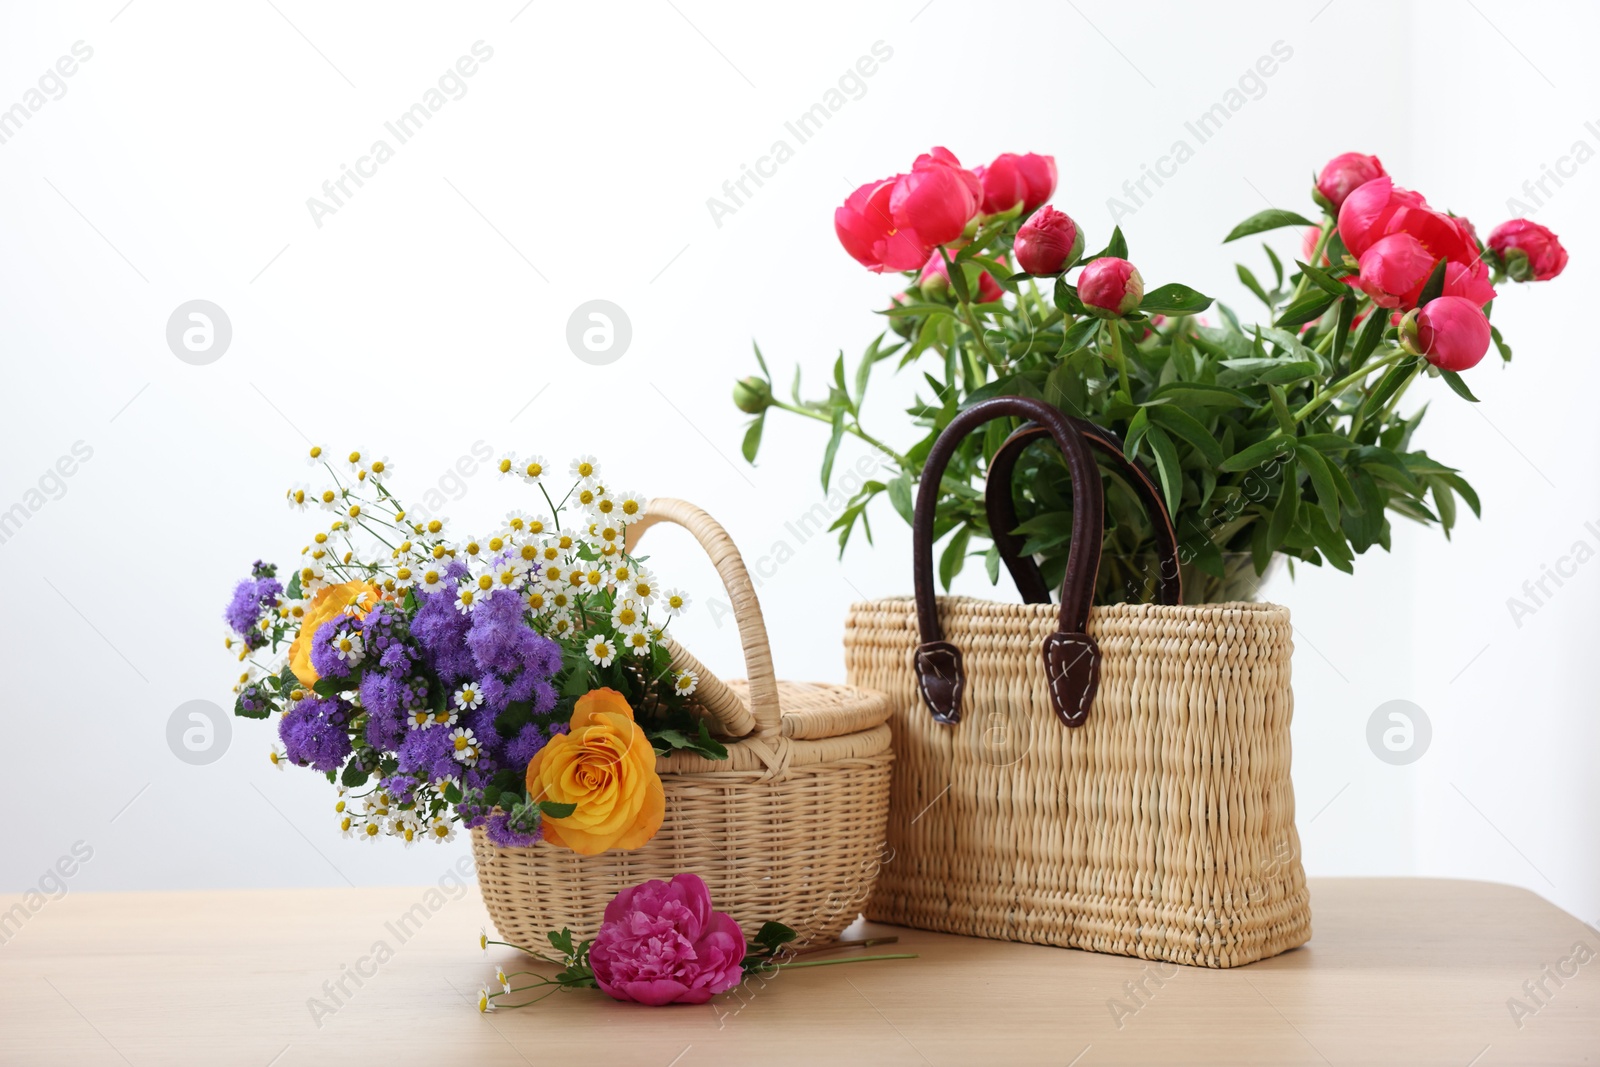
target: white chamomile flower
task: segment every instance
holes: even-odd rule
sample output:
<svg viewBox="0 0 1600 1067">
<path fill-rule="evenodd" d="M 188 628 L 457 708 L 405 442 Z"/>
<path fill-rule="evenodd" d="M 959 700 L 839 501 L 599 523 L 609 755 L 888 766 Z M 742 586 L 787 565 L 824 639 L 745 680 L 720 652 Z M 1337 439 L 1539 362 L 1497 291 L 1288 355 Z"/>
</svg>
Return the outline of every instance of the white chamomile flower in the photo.
<svg viewBox="0 0 1600 1067">
<path fill-rule="evenodd" d="M 654 580 L 654 576 L 642 567 L 636 567 L 633 578 L 622 592 L 645 605 L 651 605 L 659 592 Z"/>
<path fill-rule="evenodd" d="M 448 727 L 456 725 L 458 720 L 458 712 L 447 708 L 445 709 L 431 713 L 430 720 L 431 724 L 438 726 L 444 726 Z"/>
<path fill-rule="evenodd" d="M 571 593 L 563 589 L 554 589 L 549 592 L 548 602 L 552 610 L 559 612 L 570 612 L 574 604 Z"/>
<path fill-rule="evenodd" d="M 588 640 L 585 645 L 585 653 L 592 663 L 601 667 L 609 667 L 618 653 L 615 644 L 603 635 L 595 635 Z"/>
<path fill-rule="evenodd" d="M 507 514 L 505 521 L 505 528 L 514 540 L 537 536 L 542 533 L 546 525 L 542 518 L 532 515 L 520 510 L 513 510 Z"/>
<path fill-rule="evenodd" d="M 321 560 L 308 559 L 302 561 L 299 571 L 300 585 L 303 598 L 309 598 L 322 588 L 327 585 L 325 564 Z"/>
<path fill-rule="evenodd" d="M 486 983 L 478 992 L 478 999 L 477 1006 L 480 1013 L 485 1013 L 493 1011 L 494 1007 L 492 996 L 489 986 Z"/>
<path fill-rule="evenodd" d="M 339 823 L 342 837 L 348 839 L 356 836 L 356 831 L 354 819 L 351 815 L 346 814 L 342 816 Z"/>
<path fill-rule="evenodd" d="M 680 615 L 690 606 L 690 597 L 681 590 L 674 588 L 663 592 L 661 599 L 662 605 L 669 616 L 675 617 Z"/>
<path fill-rule="evenodd" d="M 535 565 L 542 562 L 542 550 L 531 541 L 524 541 L 514 551 L 513 555 L 530 569 Z"/>
<path fill-rule="evenodd" d="M 422 836 L 422 826 L 413 812 L 402 812 L 393 819 L 389 828 L 392 835 L 402 838 L 407 847 L 413 844 Z"/>
<path fill-rule="evenodd" d="M 353 666 L 360 664 L 364 657 L 364 642 L 359 632 L 345 628 L 339 630 L 330 641 L 330 647 L 340 660 Z"/>
<path fill-rule="evenodd" d="M 617 503 L 607 490 L 603 488 L 599 489 L 591 508 L 598 520 L 609 521 L 616 519 L 619 514 Z"/>
<path fill-rule="evenodd" d="M 447 843 L 453 841 L 456 836 L 455 824 L 447 818 L 441 817 L 433 820 L 428 827 L 428 837 L 432 840 L 439 843 Z"/>
<path fill-rule="evenodd" d="M 486 952 L 488 941 L 486 930 L 484 927 L 480 927 L 479 939 L 480 950 Z"/>
<path fill-rule="evenodd" d="M 448 588 L 450 583 L 446 561 L 427 561 L 418 564 L 416 572 L 416 588 L 425 593 L 434 593 Z"/>
<path fill-rule="evenodd" d="M 598 521 L 591 525 L 589 532 L 592 540 L 599 546 L 620 545 L 623 539 L 623 533 L 621 525 L 614 521 L 607 520 L 602 522 Z"/>
<path fill-rule="evenodd" d="M 481 688 L 476 682 L 467 682 L 456 689 L 453 695 L 453 700 L 457 708 L 463 710 L 474 710 L 482 704 L 484 698 Z"/>
<path fill-rule="evenodd" d="M 550 608 L 550 598 L 544 590 L 538 587 L 532 587 L 524 598 L 527 609 L 535 615 L 541 615 Z"/>
<path fill-rule="evenodd" d="M 384 824 L 381 819 L 369 819 L 359 827 L 358 835 L 363 841 L 374 842 L 383 834 Z"/>
<path fill-rule="evenodd" d="M 633 521 L 642 515 L 648 502 L 647 498 L 640 494 L 629 492 L 622 492 L 615 495 L 616 505 L 616 513 L 624 523 Z"/>
<path fill-rule="evenodd" d="M 531 483 L 540 483 L 549 471 L 547 463 L 542 455 L 535 455 L 521 461 L 519 470 L 522 478 Z"/>
<path fill-rule="evenodd" d="M 674 691 L 678 696 L 686 697 L 694 693 L 697 688 L 699 679 L 694 672 L 687 670 L 680 670 L 674 678 Z"/>
<path fill-rule="evenodd" d="M 563 637 L 569 635 L 574 630 L 574 620 L 569 610 L 562 608 L 552 612 L 549 624 L 549 632 L 556 637 Z"/>
<path fill-rule="evenodd" d="M 651 647 L 649 635 L 643 629 L 622 635 L 622 645 L 638 656 L 648 655 Z"/>
<path fill-rule="evenodd" d="M 470 537 L 453 546 L 457 558 L 463 558 L 469 561 L 473 561 L 481 557 L 484 551 L 484 546 L 478 539 Z"/>
<path fill-rule="evenodd" d="M 592 511 L 596 502 L 605 494 L 604 487 L 589 481 L 583 481 L 573 490 L 572 499 L 580 507 L 588 511 Z"/>
<path fill-rule="evenodd" d="M 288 762 L 285 751 L 275 746 L 269 749 L 268 757 L 271 764 L 277 770 L 282 771 Z"/>
<path fill-rule="evenodd" d="M 479 753 L 477 740 L 470 728 L 459 727 L 454 730 L 450 736 L 451 749 L 453 757 L 459 762 L 469 766 L 477 764 Z"/>
<path fill-rule="evenodd" d="M 502 455 L 495 464 L 495 469 L 498 476 L 503 479 L 509 477 L 516 477 L 520 476 L 519 464 L 516 455 L 508 452 Z"/>
<path fill-rule="evenodd" d="M 367 454 L 365 449 L 358 448 L 347 453 L 344 458 L 345 463 L 351 472 L 358 472 L 364 467 L 364 458 Z"/>
<path fill-rule="evenodd" d="M 455 600 L 456 609 L 463 614 L 469 614 L 482 598 L 474 584 L 470 582 L 464 582 L 458 588 Z"/>
<path fill-rule="evenodd" d="M 594 591 L 603 588 L 606 583 L 606 575 L 601 569 L 592 566 L 586 569 L 572 571 L 577 580 L 576 584 L 586 591 Z"/>
<path fill-rule="evenodd" d="M 503 966 L 497 969 L 496 976 L 496 981 L 500 983 L 503 994 L 509 994 L 513 989 Z"/>
<path fill-rule="evenodd" d="M 286 492 L 288 505 L 292 510 L 304 512 L 313 499 L 313 494 L 310 486 L 304 483 L 297 483 Z"/>
<path fill-rule="evenodd" d="M 499 565 L 494 574 L 494 580 L 498 589 L 507 590 L 514 590 L 520 585 L 527 570 L 527 566 L 518 559 L 513 558 Z"/>
<path fill-rule="evenodd" d="M 437 516 L 415 523 L 413 528 L 419 535 L 433 538 L 442 536 L 448 527 L 449 523 L 448 517 L 442 516 Z"/>
<path fill-rule="evenodd" d="M 553 562 L 547 562 L 541 567 L 540 578 L 545 585 L 553 589 L 563 588 L 568 584 L 569 572 L 558 560 Z"/>
<path fill-rule="evenodd" d="M 585 480 L 597 478 L 599 473 L 599 464 L 593 455 L 584 454 L 577 457 L 572 460 L 569 467 L 569 472 L 572 477 Z"/>
<path fill-rule="evenodd" d="M 393 464 L 386 455 L 380 457 L 368 457 L 366 461 L 366 471 L 369 478 L 375 482 L 382 482 L 393 472 Z"/>
<path fill-rule="evenodd" d="M 623 633 L 629 633 L 635 630 L 642 630 L 645 619 L 644 612 L 638 603 L 630 599 L 619 599 L 611 614 L 613 623 L 618 630 Z"/>
<path fill-rule="evenodd" d="M 395 590 L 403 592 L 417 583 L 419 574 L 418 567 L 414 562 L 408 559 L 403 559 L 394 566 L 394 574 L 393 581 Z"/>
<path fill-rule="evenodd" d="M 510 547 L 511 539 L 506 532 L 497 532 L 487 537 L 484 542 L 487 553 L 491 556 L 498 555 Z"/>
<path fill-rule="evenodd" d="M 615 583 L 620 586 L 626 586 L 632 578 L 633 570 L 626 560 L 616 562 L 612 569 L 612 577 Z"/>
<path fill-rule="evenodd" d="M 325 510 L 336 512 L 340 511 L 343 497 L 342 491 L 331 487 L 326 487 L 316 493 L 314 497 L 317 504 Z"/>
<path fill-rule="evenodd" d="M 306 460 L 307 466 L 315 467 L 325 462 L 324 449 L 319 446 L 312 445 L 309 449 Z"/>
</svg>

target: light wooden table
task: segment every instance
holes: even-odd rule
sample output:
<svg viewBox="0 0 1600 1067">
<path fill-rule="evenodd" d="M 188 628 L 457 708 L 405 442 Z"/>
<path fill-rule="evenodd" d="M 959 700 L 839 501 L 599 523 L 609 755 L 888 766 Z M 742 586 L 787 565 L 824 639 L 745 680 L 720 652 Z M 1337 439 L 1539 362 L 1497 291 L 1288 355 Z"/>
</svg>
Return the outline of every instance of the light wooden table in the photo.
<svg viewBox="0 0 1600 1067">
<path fill-rule="evenodd" d="M 0 1062 L 8 1064 L 373 1064 L 448 1067 L 755 1064 L 1248 1064 L 1574 1064 L 1600 1058 L 1600 934 L 1529 892 L 1499 885 L 1459 881 L 1313 879 L 1314 940 L 1305 948 L 1233 972 L 1183 968 L 1075 951 L 894 930 L 917 959 L 782 973 L 744 1004 L 730 996 L 708 1006 L 653 1009 L 613 1002 L 598 992 L 560 993 L 536 1007 L 484 1016 L 475 1011 L 475 990 L 512 952 L 480 953 L 475 939 L 486 917 L 473 887 L 455 899 L 414 888 L 103 894 L 74 893 L 38 908 L 0 947 Z M 1529 1010 L 1513 1019 L 1513 997 Z M 4 897 L 0 914 L 22 898 Z"/>
</svg>

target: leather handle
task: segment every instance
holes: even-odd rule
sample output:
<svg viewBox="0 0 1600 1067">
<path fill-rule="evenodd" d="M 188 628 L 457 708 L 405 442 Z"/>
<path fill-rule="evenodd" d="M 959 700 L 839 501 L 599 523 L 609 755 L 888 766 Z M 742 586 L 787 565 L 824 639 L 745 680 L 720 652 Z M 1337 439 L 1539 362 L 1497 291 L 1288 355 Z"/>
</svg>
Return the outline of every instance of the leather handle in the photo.
<svg viewBox="0 0 1600 1067">
<path fill-rule="evenodd" d="M 1099 567 L 1103 529 L 1103 500 L 1099 472 L 1084 435 L 1064 413 L 1040 400 L 1013 395 L 986 399 L 958 414 L 935 441 L 924 466 L 913 515 L 914 587 L 920 643 L 914 655 L 919 691 L 937 721 L 954 724 L 959 721 L 966 676 L 961 651 L 944 639 L 937 612 L 932 555 L 936 510 L 942 479 L 953 453 L 972 430 L 996 418 L 1009 416 L 1032 420 L 1049 433 L 1063 453 L 1069 469 L 1073 500 L 1071 539 L 1060 601 L 1058 631 L 1047 636 L 1041 649 L 1053 707 L 1066 727 L 1084 723 L 1098 687 L 1100 662 L 1099 646 L 1085 633 Z"/>
<path fill-rule="evenodd" d="M 1025 603 L 1035 604 L 1050 603 L 1050 590 L 1044 582 L 1035 559 L 1021 552 L 1025 539 L 1015 534 L 1017 516 L 1012 491 L 1015 468 L 1027 446 L 1050 435 L 1049 429 L 1032 422 L 1016 430 L 997 451 L 988 466 L 985 504 L 991 536 Z M 1161 604 L 1175 605 L 1183 603 L 1177 539 L 1168 510 L 1157 486 L 1141 464 L 1128 459 L 1116 434 L 1086 421 L 1068 417 L 1092 447 L 1112 462 L 1128 479 L 1149 515 L 1155 531 L 1160 566 L 1156 597 Z"/>
</svg>

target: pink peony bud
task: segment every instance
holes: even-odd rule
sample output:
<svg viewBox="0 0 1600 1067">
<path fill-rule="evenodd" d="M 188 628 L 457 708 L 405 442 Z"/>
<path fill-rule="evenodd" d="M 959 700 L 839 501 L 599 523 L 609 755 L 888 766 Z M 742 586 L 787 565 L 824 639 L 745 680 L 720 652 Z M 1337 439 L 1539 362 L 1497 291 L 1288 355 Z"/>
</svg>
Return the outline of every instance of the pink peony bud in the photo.
<svg viewBox="0 0 1600 1067">
<path fill-rule="evenodd" d="M 1029 153 L 1017 156 L 1017 167 L 1025 185 L 1024 210 L 1031 211 L 1043 204 L 1055 193 L 1058 177 L 1057 166 L 1053 156 Z"/>
<path fill-rule="evenodd" d="M 1054 157 L 1029 154 L 1002 153 L 989 165 L 974 169 L 982 184 L 982 211 L 987 214 L 1004 212 L 1022 203 L 1024 212 L 1032 211 L 1050 198 L 1056 186 L 1057 172 Z"/>
<path fill-rule="evenodd" d="M 941 253 L 936 249 L 918 276 L 917 284 L 924 300 L 936 301 L 945 297 L 950 287 L 948 268 Z M 1004 290 L 986 270 L 978 276 L 976 303 L 988 303 L 1001 300 Z M 1003 255 L 998 262 L 1004 263 Z"/>
<path fill-rule="evenodd" d="M 1315 188 L 1321 199 L 1331 212 L 1337 213 L 1351 191 L 1370 181 L 1387 175 L 1378 157 L 1348 152 L 1335 157 L 1326 164 L 1320 173 Z"/>
<path fill-rule="evenodd" d="M 1083 253 L 1084 237 L 1074 221 L 1067 215 L 1047 205 L 1043 207 L 1030 217 L 1019 230 L 1014 241 L 1014 251 L 1019 268 L 1033 275 L 1055 275 Z"/>
<path fill-rule="evenodd" d="M 1094 313 L 1103 317 L 1113 317 L 1125 315 L 1137 309 L 1144 296 L 1144 282 L 1138 270 L 1128 261 L 1113 257 L 1101 257 L 1087 264 L 1079 276 L 1077 284 L 1079 299 Z"/>
<path fill-rule="evenodd" d="M 1428 362 L 1442 369 L 1459 372 L 1475 366 L 1487 352 L 1491 341 L 1490 325 L 1480 307 L 1467 298 L 1456 296 L 1441 296 L 1422 307 L 1416 321 L 1418 346 Z"/>
<path fill-rule="evenodd" d="M 1527 219 L 1518 218 L 1503 223 L 1491 232 L 1488 242 L 1488 247 L 1502 258 L 1508 274 L 1517 281 L 1546 281 L 1558 276 L 1568 263 L 1568 254 L 1555 234 L 1546 227 Z"/>
</svg>

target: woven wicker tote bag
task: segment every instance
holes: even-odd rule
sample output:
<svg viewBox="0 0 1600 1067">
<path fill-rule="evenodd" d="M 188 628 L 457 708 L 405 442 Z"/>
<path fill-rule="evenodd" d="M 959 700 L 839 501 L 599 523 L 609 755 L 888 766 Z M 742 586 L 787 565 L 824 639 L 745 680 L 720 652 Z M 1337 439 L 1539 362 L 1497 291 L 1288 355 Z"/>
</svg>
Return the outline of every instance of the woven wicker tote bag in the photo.
<svg viewBox="0 0 1600 1067">
<path fill-rule="evenodd" d="M 725 531 L 705 512 L 681 500 L 657 499 L 626 532 L 630 552 L 644 530 L 662 521 L 686 527 L 710 555 L 730 597 L 750 680 L 721 681 L 674 643 L 674 664 L 700 675 L 695 701 L 715 734 L 728 740 L 729 759 L 717 762 L 681 752 L 657 759 L 666 799 L 665 821 L 656 836 L 639 849 L 586 856 L 541 842 L 527 849 L 500 849 L 489 843 L 480 827 L 471 835 L 481 891 L 493 922 L 505 940 L 524 945 L 543 944 L 546 931 L 568 928 L 581 938 L 594 936 L 610 899 L 623 888 L 689 871 L 704 878 L 717 909 L 732 914 L 751 936 L 765 920 L 781 921 L 799 932 L 801 942 L 829 941 L 858 916 L 882 861 L 892 756 L 886 694 L 843 686 L 777 681 L 760 607 L 740 555 Z"/>
<path fill-rule="evenodd" d="M 954 933 L 1086 949 L 1215 968 L 1249 963 L 1304 943 L 1311 936 L 1308 897 L 1299 855 L 1290 772 L 1290 627 L 1287 608 L 1258 603 L 1182 606 L 1177 542 L 1158 492 L 1111 436 L 1034 399 L 999 396 L 958 415 L 932 447 L 915 504 L 915 596 L 856 604 L 844 635 L 849 681 L 889 692 L 894 708 L 896 763 L 889 830 L 893 860 L 884 865 L 866 915 L 874 920 Z M 1018 605 L 935 595 L 932 556 L 937 488 L 951 454 L 971 430 L 1001 415 L 1035 420 L 1006 440 L 990 465 L 987 506 L 996 541 L 1028 604 Z M 1059 606 L 1052 605 L 1032 559 L 1019 557 L 1009 479 L 1023 446 L 1042 435 L 1052 437 L 1066 457 L 1074 493 L 1070 553 Z M 1091 447 L 1106 451 L 1152 511 L 1163 559 L 1157 603 L 1091 607 L 1102 537 L 1103 491 Z"/>
</svg>

